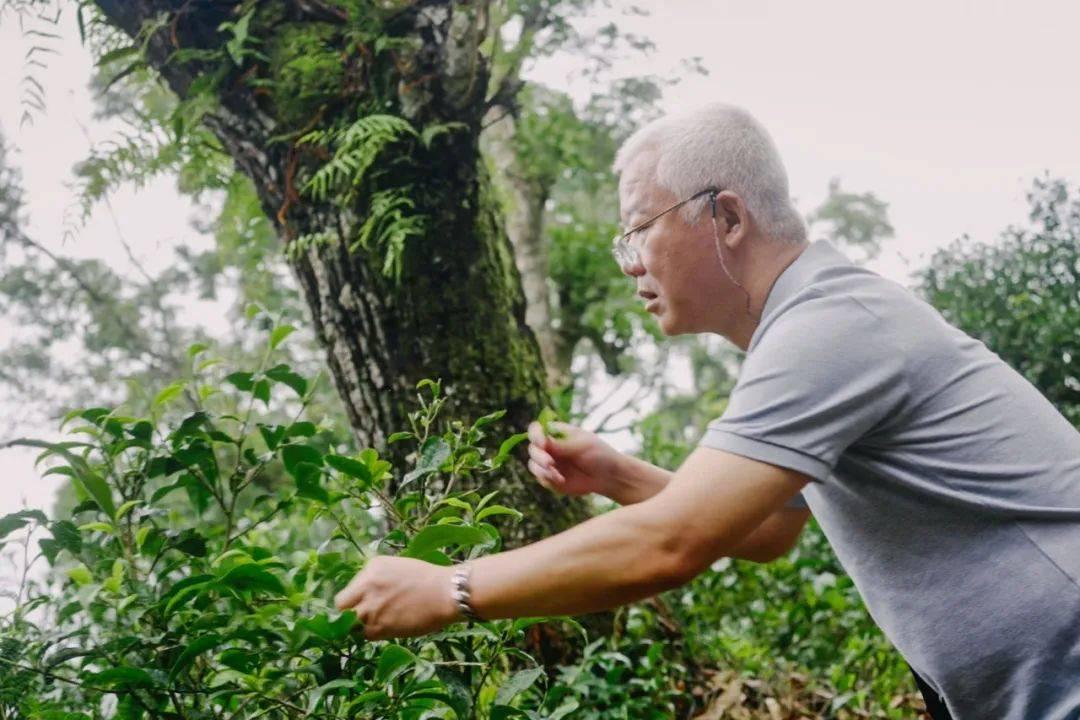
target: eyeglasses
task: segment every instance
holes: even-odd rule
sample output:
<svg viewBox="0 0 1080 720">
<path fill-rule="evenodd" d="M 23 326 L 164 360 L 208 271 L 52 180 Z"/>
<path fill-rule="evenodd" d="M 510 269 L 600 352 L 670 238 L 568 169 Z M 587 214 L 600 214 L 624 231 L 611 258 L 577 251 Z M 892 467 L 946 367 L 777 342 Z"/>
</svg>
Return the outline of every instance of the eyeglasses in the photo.
<svg viewBox="0 0 1080 720">
<path fill-rule="evenodd" d="M 709 194 L 712 212 L 715 217 L 716 205 L 716 195 L 723 190 L 716 188 L 710 188 L 701 191 L 686 199 L 681 201 L 628 230 L 623 234 L 615 236 L 612 241 L 612 254 L 617 263 L 624 269 L 635 265 L 640 261 L 638 249 L 629 239 L 631 235 L 643 229 L 664 215 L 704 195 Z"/>
</svg>

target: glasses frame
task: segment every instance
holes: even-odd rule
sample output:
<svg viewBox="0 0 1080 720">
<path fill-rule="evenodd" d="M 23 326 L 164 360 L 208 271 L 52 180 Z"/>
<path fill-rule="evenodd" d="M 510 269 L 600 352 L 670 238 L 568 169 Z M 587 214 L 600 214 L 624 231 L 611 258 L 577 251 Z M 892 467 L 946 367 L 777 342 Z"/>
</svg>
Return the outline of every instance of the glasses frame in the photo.
<svg viewBox="0 0 1080 720">
<path fill-rule="evenodd" d="M 643 229 L 668 213 L 704 195 L 711 195 L 710 201 L 712 216 L 715 217 L 716 211 L 716 196 L 723 190 L 719 188 L 707 188 L 677 203 L 629 229 L 613 238 L 611 252 L 616 262 L 623 268 L 636 264 L 640 260 L 638 249 L 630 243 L 629 238 L 633 233 Z"/>
</svg>

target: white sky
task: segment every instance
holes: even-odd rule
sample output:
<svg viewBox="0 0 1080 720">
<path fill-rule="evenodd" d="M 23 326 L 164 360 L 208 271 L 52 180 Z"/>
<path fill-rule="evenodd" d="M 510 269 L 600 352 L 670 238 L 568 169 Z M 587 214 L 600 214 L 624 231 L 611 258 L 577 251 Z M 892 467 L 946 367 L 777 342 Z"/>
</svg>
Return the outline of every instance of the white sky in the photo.
<svg viewBox="0 0 1080 720">
<path fill-rule="evenodd" d="M 1066 0 L 1016 2 L 919 0 L 885 4 L 851 0 L 719 2 L 642 0 L 636 4 L 652 9 L 652 18 L 619 18 L 623 29 L 651 37 L 658 47 L 653 56 L 617 62 L 617 74 L 669 74 L 683 57 L 701 55 L 708 77 L 693 76 L 669 91 L 663 108 L 668 112 L 715 99 L 745 106 L 770 129 L 786 161 L 793 194 L 806 212 L 823 200 L 830 177 L 839 176 L 847 191 L 872 191 L 887 202 L 896 237 L 872 268 L 906 285 L 909 267 L 920 267 L 928 253 L 965 233 L 989 241 L 1011 223 L 1022 223 L 1026 217 L 1024 193 L 1032 178 L 1046 171 L 1075 180 L 1080 178 L 1080 99 L 1076 91 L 1076 28 L 1080 27 L 1080 4 Z M 60 249 L 66 209 L 74 206 L 70 168 L 87 152 L 81 122 L 98 142 L 110 136 L 110 129 L 93 122 L 87 87 L 92 61 L 79 45 L 72 14 L 60 23 L 66 37 L 59 56 L 49 56 L 49 71 L 34 73 L 48 90 L 48 111 L 31 126 L 19 129 L 22 59 L 28 47 L 10 15 L 0 21 L 0 129 L 19 152 L 10 160 L 21 168 L 28 200 L 29 232 L 38 241 Z M 169 178 L 139 192 L 123 191 L 111 199 L 124 235 L 151 269 L 171 259 L 170 245 L 208 242 L 187 226 L 193 210 Z M 24 506 L 48 507 L 55 485 L 50 478 L 40 479 L 31 467 L 32 453 L 1 451 L 0 516 Z M 111 217 L 102 209 L 64 251 L 78 255 L 107 257 L 124 268 Z M 545 60 L 532 76 L 576 93 L 584 92 L 574 58 Z M 52 428 L 18 428 L 20 435 L 51 435 Z M 6 432 L 13 408 L 0 408 Z M 0 343 L 10 330 L 0 317 Z"/>
</svg>

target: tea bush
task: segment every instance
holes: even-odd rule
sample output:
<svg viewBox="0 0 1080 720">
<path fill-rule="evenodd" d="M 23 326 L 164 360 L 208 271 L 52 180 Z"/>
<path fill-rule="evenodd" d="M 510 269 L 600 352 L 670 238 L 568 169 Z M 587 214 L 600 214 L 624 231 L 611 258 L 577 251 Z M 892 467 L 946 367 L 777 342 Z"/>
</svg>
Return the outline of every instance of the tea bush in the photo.
<svg viewBox="0 0 1080 720">
<path fill-rule="evenodd" d="M 161 389 L 146 416 L 128 416 L 119 409 L 89 408 L 69 412 L 62 425 L 69 439 L 54 443 L 21 441 L 42 448 L 41 459 L 56 462 L 46 472 L 69 477 L 80 498 L 69 516 L 49 519 L 41 510 L 22 511 L 0 519 L 0 543 L 18 544 L 28 569 L 40 559 L 52 566 L 43 581 L 24 574 L 11 611 L 0 620 L 0 716 L 7 719 L 145 718 L 239 720 L 243 718 L 560 718 L 577 708 L 585 691 L 566 684 L 555 698 L 543 669 L 522 649 L 525 632 L 546 618 L 460 624 L 429 636 L 397 642 L 366 642 L 351 611 L 336 613 L 330 599 L 374 554 L 398 554 L 444 565 L 500 549 L 500 537 L 493 518 L 518 519 L 519 511 L 497 504 L 496 493 L 456 489 L 465 476 L 494 481 L 524 432 L 487 448 L 485 428 L 504 414 L 501 410 L 469 422 L 440 418 L 443 394 L 439 381 L 425 380 L 417 385 L 418 409 L 409 415 L 409 426 L 389 439 L 415 445 L 414 466 L 396 469 L 371 449 L 339 455 L 328 431 L 303 415 L 312 391 L 307 379 L 271 359 L 292 328 L 280 325 L 272 330 L 261 367 L 223 374 L 220 359 L 205 359 L 206 345 L 192 346 L 193 377 Z"/>
</svg>

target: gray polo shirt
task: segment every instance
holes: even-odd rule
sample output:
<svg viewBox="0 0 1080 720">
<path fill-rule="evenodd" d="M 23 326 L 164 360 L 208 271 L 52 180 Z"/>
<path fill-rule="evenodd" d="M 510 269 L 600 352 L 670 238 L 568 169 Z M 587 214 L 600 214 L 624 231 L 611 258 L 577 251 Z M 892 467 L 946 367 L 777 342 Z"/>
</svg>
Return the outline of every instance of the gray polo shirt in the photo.
<svg viewBox="0 0 1080 720">
<path fill-rule="evenodd" d="M 699 444 L 803 472 L 812 479 L 802 494 L 875 621 L 906 660 L 940 695 L 956 720 L 1077 720 L 1080 708 L 1080 433 L 1026 380 L 980 342 L 947 323 L 935 309 L 898 284 L 853 264 L 827 240 L 813 243 L 776 279 L 723 417 L 711 422 Z"/>
</svg>

